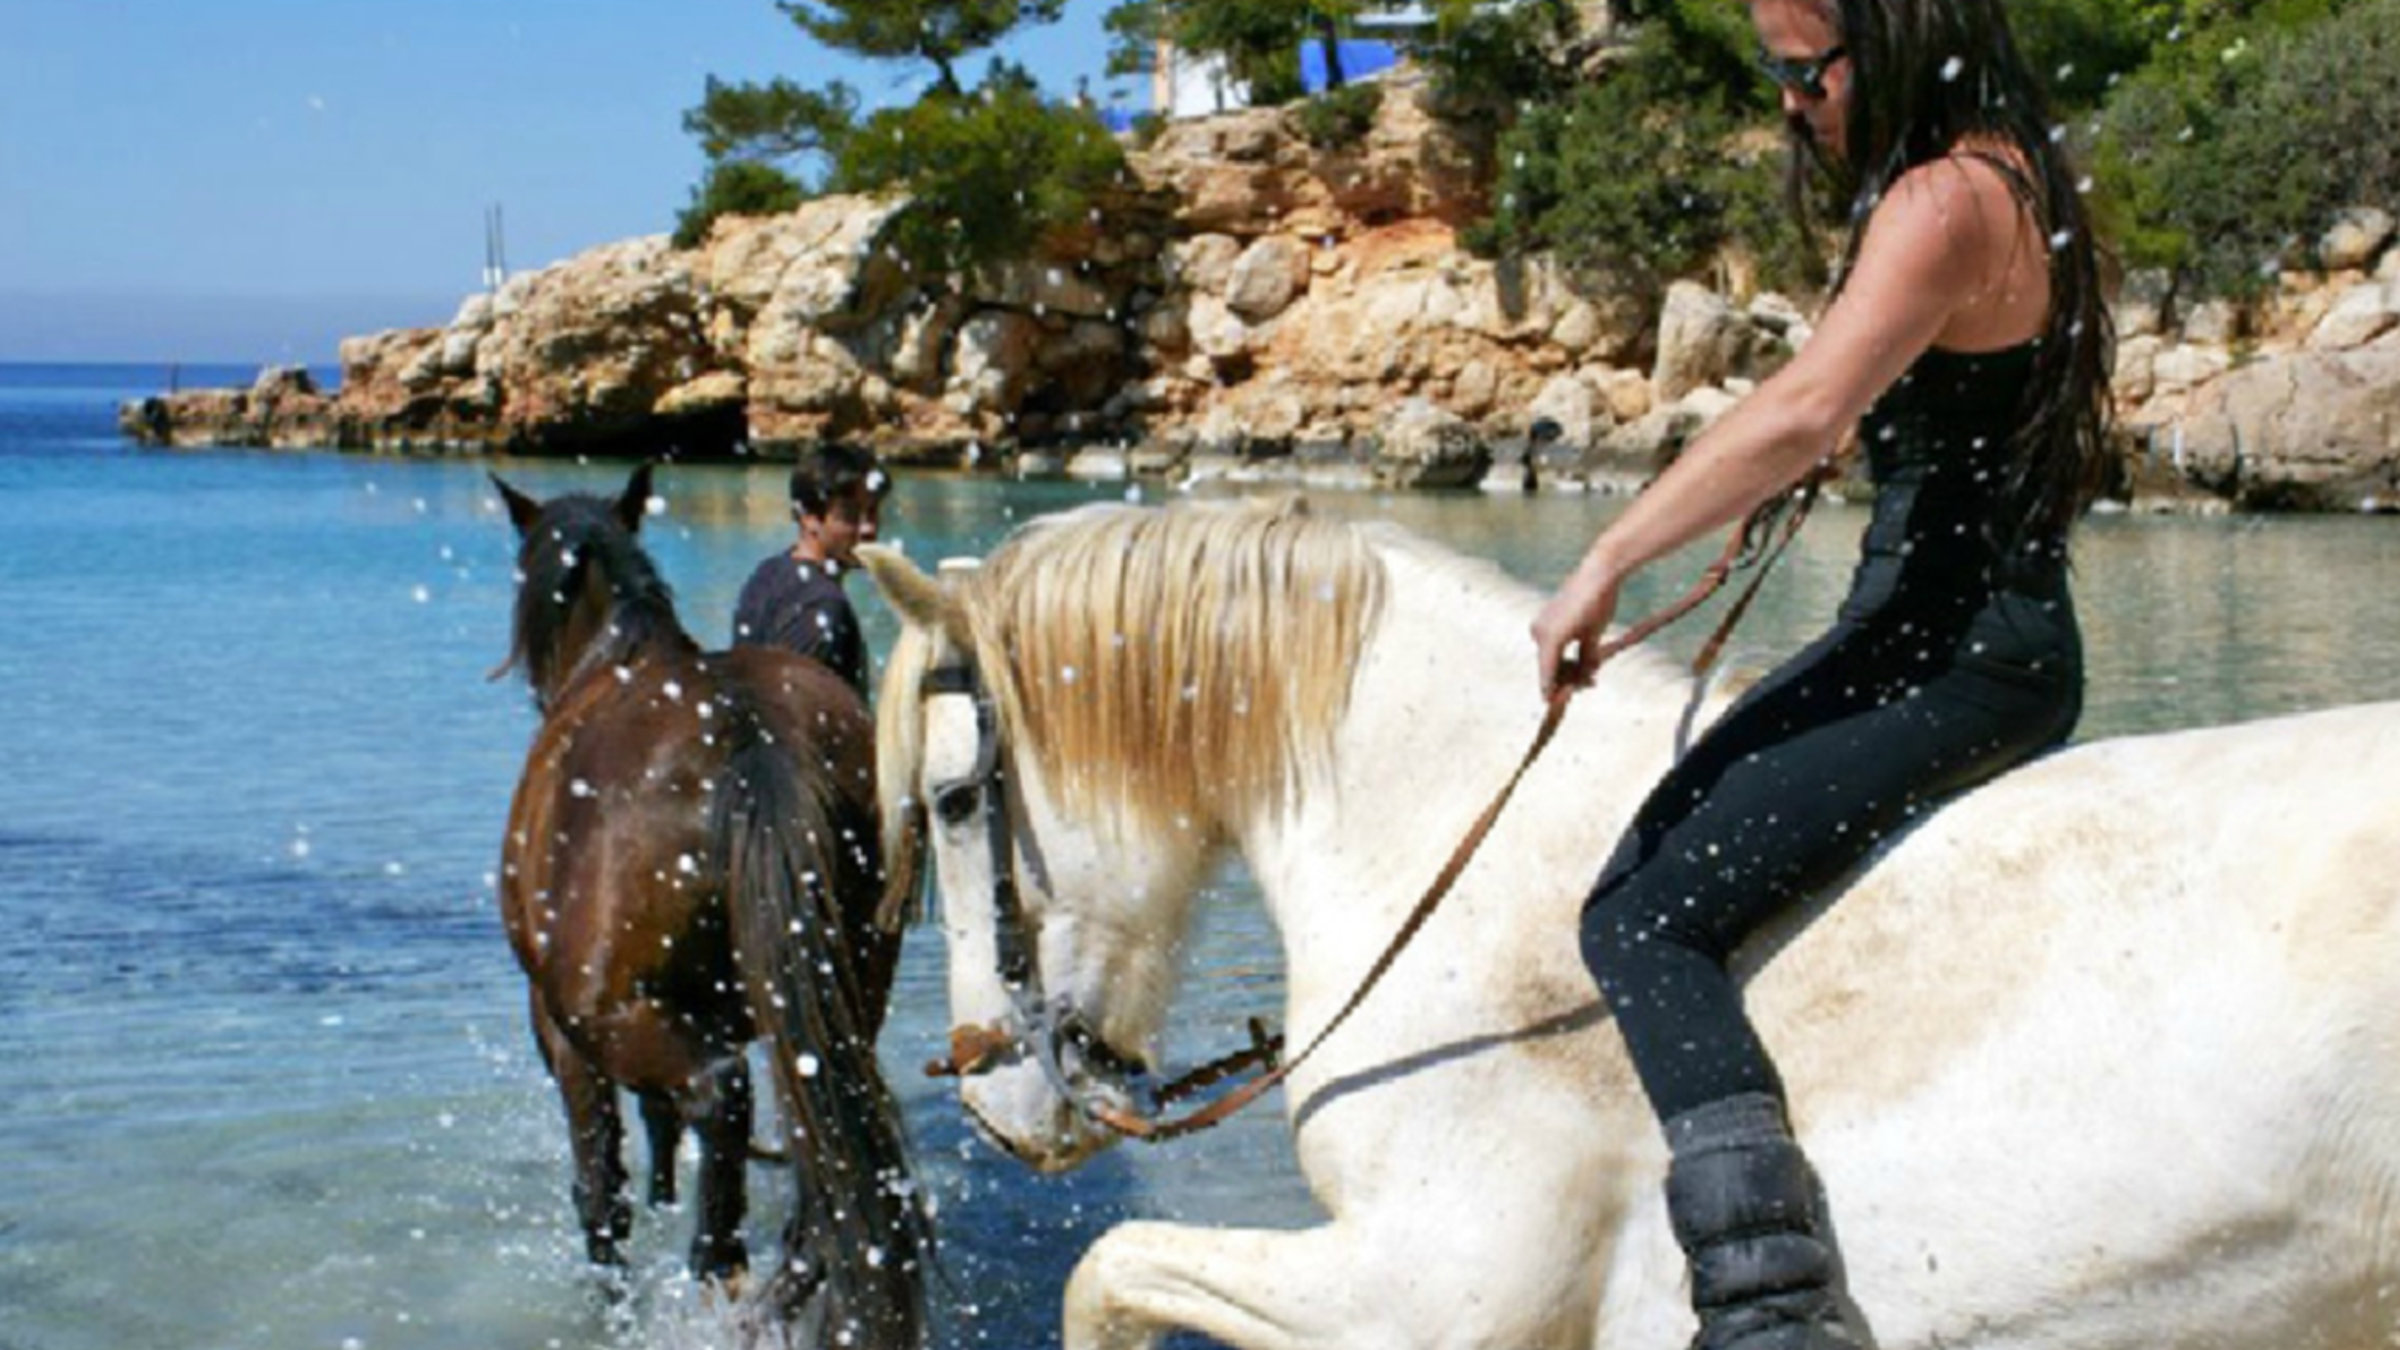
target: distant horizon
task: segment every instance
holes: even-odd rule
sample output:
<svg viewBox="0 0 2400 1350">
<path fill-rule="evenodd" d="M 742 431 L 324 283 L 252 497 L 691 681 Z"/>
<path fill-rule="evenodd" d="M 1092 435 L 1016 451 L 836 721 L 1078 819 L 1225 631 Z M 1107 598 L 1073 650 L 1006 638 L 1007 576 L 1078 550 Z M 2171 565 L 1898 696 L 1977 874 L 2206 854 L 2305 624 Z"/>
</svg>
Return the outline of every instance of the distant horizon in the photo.
<svg viewBox="0 0 2400 1350">
<path fill-rule="evenodd" d="M 260 294 L 0 289 L 0 364 L 282 365 L 338 366 L 341 340 L 394 329 L 445 325 L 471 289 L 450 296 L 365 294 L 306 296 Z"/>
</svg>

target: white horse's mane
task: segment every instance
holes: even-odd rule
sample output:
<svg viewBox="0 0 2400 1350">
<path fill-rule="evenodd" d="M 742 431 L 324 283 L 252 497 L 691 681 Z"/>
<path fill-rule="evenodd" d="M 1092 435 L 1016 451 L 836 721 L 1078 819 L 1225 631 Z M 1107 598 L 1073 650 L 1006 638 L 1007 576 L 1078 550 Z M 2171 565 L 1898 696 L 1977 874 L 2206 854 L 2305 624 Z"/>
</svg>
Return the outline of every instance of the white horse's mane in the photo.
<svg viewBox="0 0 2400 1350">
<path fill-rule="evenodd" d="M 1076 811 L 1130 834 L 1209 829 L 1282 799 L 1302 771 L 1323 761 L 1347 702 L 1358 657 L 1381 613 L 1386 578 L 1364 527 L 1312 515 L 1299 498 L 1148 508 L 1103 503 L 1035 521 L 1009 538 L 978 569 L 952 574 L 951 591 L 1010 745 L 1034 748 L 1053 791 Z M 923 762 L 917 690 L 937 654 L 930 639 L 912 629 L 890 654 L 879 700 L 879 777 L 888 795 L 905 793 Z M 886 820 L 895 822 L 909 804 L 887 799 Z"/>
</svg>

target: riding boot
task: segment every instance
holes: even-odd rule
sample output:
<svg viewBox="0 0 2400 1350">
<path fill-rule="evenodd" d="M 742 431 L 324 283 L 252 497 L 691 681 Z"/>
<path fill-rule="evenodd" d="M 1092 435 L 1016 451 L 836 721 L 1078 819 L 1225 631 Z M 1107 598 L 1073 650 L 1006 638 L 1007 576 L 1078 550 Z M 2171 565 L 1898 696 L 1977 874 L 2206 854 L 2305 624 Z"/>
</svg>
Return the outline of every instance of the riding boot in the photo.
<svg viewBox="0 0 2400 1350">
<path fill-rule="evenodd" d="M 1747 1093 L 1684 1112 L 1666 1123 L 1672 1157 L 1665 1192 L 1673 1231 L 1690 1264 L 1692 1302 L 1701 1324 L 1691 1350 L 1857 1350 L 1867 1339 L 1843 1290 L 1840 1257 L 1823 1211 L 1814 1173 L 1790 1134 L 1780 1102 L 1765 1093 Z"/>
</svg>

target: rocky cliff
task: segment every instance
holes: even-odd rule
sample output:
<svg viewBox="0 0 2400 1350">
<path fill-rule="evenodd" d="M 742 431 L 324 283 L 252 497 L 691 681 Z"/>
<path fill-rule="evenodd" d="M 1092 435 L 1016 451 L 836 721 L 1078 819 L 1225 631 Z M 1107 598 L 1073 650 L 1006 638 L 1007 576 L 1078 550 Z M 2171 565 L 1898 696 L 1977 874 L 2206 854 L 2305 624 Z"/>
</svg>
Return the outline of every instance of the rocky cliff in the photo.
<svg viewBox="0 0 2400 1350">
<path fill-rule="evenodd" d="M 1043 254 L 941 287 L 919 284 L 881 242 L 898 201 L 826 197 L 781 217 L 722 220 L 702 247 L 679 252 L 658 236 L 608 245 L 466 299 L 449 325 L 346 340 L 339 393 L 324 395 L 290 372 L 270 372 L 250 391 L 199 391 L 127 405 L 127 433 L 152 443 L 703 456 L 775 454 L 823 437 L 863 438 L 903 462 L 1440 486 L 1484 482 L 1621 485 L 1639 481 L 1806 337 L 1801 307 L 1775 294 L 1727 295 L 1679 284 L 1653 309 L 1594 295 L 1545 258 L 1498 264 L 1462 250 L 1456 229 L 1481 211 L 1476 153 L 1422 111 L 1418 85 L 1394 81 L 1370 134 L 1351 148 L 1311 148 L 1279 109 L 1179 122 L 1132 160 L 1136 182 L 1085 229 L 1049 241 Z M 2122 305 L 2119 393 L 2140 500 L 2351 509 L 2400 500 L 2400 256 L 2389 217 L 2361 211 L 2325 241 L 2330 276 L 2289 279 L 2273 300 L 2250 308 L 2178 307 L 2139 277 Z"/>
</svg>

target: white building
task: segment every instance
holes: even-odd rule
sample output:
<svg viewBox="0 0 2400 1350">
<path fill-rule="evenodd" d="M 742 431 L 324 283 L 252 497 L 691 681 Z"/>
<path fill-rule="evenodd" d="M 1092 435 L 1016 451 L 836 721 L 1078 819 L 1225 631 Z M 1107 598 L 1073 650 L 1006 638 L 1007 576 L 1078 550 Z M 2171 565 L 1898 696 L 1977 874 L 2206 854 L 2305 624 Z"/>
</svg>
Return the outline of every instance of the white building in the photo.
<svg viewBox="0 0 2400 1350">
<path fill-rule="evenodd" d="M 1249 106 L 1247 85 L 1232 76 L 1222 56 L 1187 54 L 1163 39 L 1158 44 L 1152 74 L 1152 110 L 1172 119 L 1202 116 Z"/>
<path fill-rule="evenodd" d="M 1158 44 L 1152 74 L 1152 110 L 1171 118 L 1202 116 L 1249 106 L 1246 84 L 1232 76 L 1221 57 L 1188 55 L 1162 39 Z M 1422 0 L 1389 0 L 1366 8 L 1350 22 L 1351 42 L 1386 45 L 1393 49 L 1430 35 L 1438 21 L 1433 7 Z M 1512 7 L 1519 0 L 1485 0 L 1488 8 Z M 1581 8 L 1604 7 L 1604 0 L 1582 0 Z M 1376 67 L 1390 64 L 1389 55 L 1380 60 L 1365 63 Z"/>
</svg>

